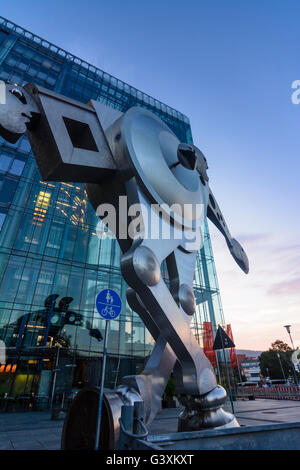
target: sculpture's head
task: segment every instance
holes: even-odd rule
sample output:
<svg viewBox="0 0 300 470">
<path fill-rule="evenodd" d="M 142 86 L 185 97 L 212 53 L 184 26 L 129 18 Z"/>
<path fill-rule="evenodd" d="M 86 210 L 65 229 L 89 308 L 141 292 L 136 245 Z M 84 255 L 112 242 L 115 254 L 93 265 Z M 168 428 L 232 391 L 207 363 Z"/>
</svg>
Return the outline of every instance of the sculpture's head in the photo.
<svg viewBox="0 0 300 470">
<path fill-rule="evenodd" d="M 6 84 L 5 87 L 5 102 L 0 104 L 0 135 L 9 142 L 14 143 L 26 132 L 27 127 L 31 125 L 39 114 L 38 107 L 33 99 L 26 90 L 22 87 Z"/>
<path fill-rule="evenodd" d="M 209 178 L 207 174 L 208 164 L 207 166 L 207 161 L 205 157 L 201 151 L 195 145 L 191 144 L 180 143 L 177 150 L 177 154 L 179 162 L 186 168 L 193 170 L 197 170 L 199 174 L 202 184 L 204 185 L 208 182 Z"/>
</svg>

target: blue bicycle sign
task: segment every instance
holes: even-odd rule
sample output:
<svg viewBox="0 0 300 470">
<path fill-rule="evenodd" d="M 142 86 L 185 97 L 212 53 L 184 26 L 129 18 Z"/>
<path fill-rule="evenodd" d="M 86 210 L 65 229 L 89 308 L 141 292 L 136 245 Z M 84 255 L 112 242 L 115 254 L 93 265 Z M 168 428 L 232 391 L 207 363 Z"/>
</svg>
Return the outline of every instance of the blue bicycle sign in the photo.
<svg viewBox="0 0 300 470">
<path fill-rule="evenodd" d="M 120 315 L 122 307 L 122 302 L 120 297 L 118 293 L 111 289 L 104 289 L 97 295 L 96 302 L 96 307 L 99 314 L 103 319 L 107 320 L 111 320 L 115 319 Z"/>
</svg>

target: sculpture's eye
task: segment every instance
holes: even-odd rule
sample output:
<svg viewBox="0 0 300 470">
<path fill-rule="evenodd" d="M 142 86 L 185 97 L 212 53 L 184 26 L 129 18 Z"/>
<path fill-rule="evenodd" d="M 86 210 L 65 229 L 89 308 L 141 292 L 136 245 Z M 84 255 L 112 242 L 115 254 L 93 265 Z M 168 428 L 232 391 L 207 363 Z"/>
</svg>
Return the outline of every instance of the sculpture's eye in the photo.
<svg viewBox="0 0 300 470">
<path fill-rule="evenodd" d="M 24 104 L 28 104 L 27 103 L 26 99 L 22 91 L 17 88 L 14 88 L 9 91 Z"/>
</svg>

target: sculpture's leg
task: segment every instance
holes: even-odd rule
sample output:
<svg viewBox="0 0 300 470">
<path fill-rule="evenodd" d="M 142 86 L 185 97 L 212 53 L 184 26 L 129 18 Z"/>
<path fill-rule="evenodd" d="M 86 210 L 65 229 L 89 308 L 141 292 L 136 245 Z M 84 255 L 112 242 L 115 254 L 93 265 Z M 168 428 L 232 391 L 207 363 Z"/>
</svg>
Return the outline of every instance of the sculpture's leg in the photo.
<svg viewBox="0 0 300 470">
<path fill-rule="evenodd" d="M 151 316 L 147 311 L 136 293 L 133 289 L 128 288 L 127 293 L 127 300 L 131 308 L 138 313 L 149 331 L 156 342 L 152 353 L 142 374 L 123 378 L 122 383 L 135 387 L 139 392 L 144 400 L 145 404 L 145 416 L 146 424 L 150 424 L 161 406 L 161 399 L 170 376 L 174 369 L 177 383 L 182 383 L 182 373 L 180 365 L 177 361 L 177 357 L 163 336 Z M 180 286 L 185 286 L 193 282 L 194 268 L 196 253 L 185 253 L 180 249 L 176 249 L 167 259 L 167 264 L 170 282 L 170 290 L 173 296 L 178 299 L 179 307 L 184 314 L 179 302 L 179 298 L 184 303 L 183 293 L 182 295 L 183 287 L 180 291 Z M 188 316 L 186 320 L 191 321 L 192 316 Z M 178 263 L 182 268 L 177 267 Z"/>
<path fill-rule="evenodd" d="M 184 238 L 180 239 L 170 240 L 155 240 L 147 239 L 136 241 L 128 252 L 123 255 L 121 262 L 122 272 L 126 281 L 137 293 L 139 308 L 135 308 L 142 317 L 153 336 L 159 331 L 166 341 L 164 343 L 160 337 L 144 373 L 150 381 L 154 380 L 154 388 L 151 383 L 144 386 L 138 385 L 139 393 L 153 404 L 153 397 L 144 390 L 162 391 L 168 369 L 168 378 L 178 356 L 179 362 L 175 368 L 177 372 L 177 388 L 182 396 L 182 401 L 188 409 L 181 420 L 181 428 L 195 425 L 195 421 L 202 427 L 211 427 L 232 424 L 234 420 L 233 416 L 226 413 L 220 408 L 226 397 L 226 393 L 221 387 L 217 387 L 215 376 L 211 365 L 199 346 L 189 326 L 194 309 L 194 298 L 192 284 L 196 254 L 188 254 L 177 248 L 180 243 L 184 244 Z M 169 289 L 161 277 L 160 264 L 167 257 L 171 284 Z M 164 373 L 164 377 L 159 386 L 155 384 L 157 370 Z M 170 345 L 174 354 L 169 354 L 166 343 Z M 140 376 L 135 379 L 144 383 L 145 379 Z M 147 413 L 150 420 L 152 414 Z M 143 199 L 143 204 L 148 203 Z"/>
<path fill-rule="evenodd" d="M 190 395 L 197 395 L 207 393 L 216 386 L 216 379 L 211 365 L 199 346 L 190 328 L 187 320 L 183 315 L 171 294 L 167 286 L 160 276 L 160 268 L 156 257 L 152 250 L 143 244 L 122 257 L 122 271 L 125 279 L 128 284 L 135 288 L 147 310 L 178 358 L 182 366 L 182 377 L 184 388 L 184 392 Z"/>
<path fill-rule="evenodd" d="M 224 411 L 222 407 L 226 399 L 226 392 L 222 387 L 218 386 L 207 394 L 197 397 L 188 396 L 184 393 L 180 394 L 178 398 L 185 409 L 180 413 L 178 427 L 178 431 L 187 431 L 198 430 L 202 428 L 221 427 L 228 427 L 239 426 L 234 416 Z M 189 313 L 188 320 L 190 324 L 192 318 L 191 314 L 193 310 L 192 301 L 192 295 L 186 295 L 190 291 L 186 288 L 193 285 L 196 256 L 196 252 L 187 252 L 179 247 L 168 257 L 167 262 L 170 281 L 170 289 L 175 299 L 177 298 L 182 312 Z M 174 371 L 177 382 L 182 375 L 179 361 L 177 362 Z"/>
<path fill-rule="evenodd" d="M 145 324 L 156 341 L 154 349 L 150 357 L 142 374 L 138 376 L 129 377 L 125 377 L 122 382 L 138 390 L 145 403 L 145 419 L 147 424 L 151 423 L 160 407 L 161 403 L 161 398 L 172 370 L 174 371 L 177 383 L 181 383 L 182 390 L 181 368 L 176 356 L 162 335 L 159 335 L 159 331 L 150 316 L 142 305 L 140 300 L 132 289 L 129 289 L 127 296 L 130 306 L 139 313 Z M 221 387 L 218 386 L 206 395 L 196 397 L 188 396 L 181 393 L 178 397 L 181 403 L 186 408 L 180 413 L 178 430 L 182 431 L 224 426 L 233 426 L 237 425 L 235 418 L 230 414 L 225 412 L 222 408 L 226 398 L 226 391 Z M 187 255 L 182 252 L 178 253 L 179 260 L 183 258 Z M 187 264 L 185 262 L 183 270 L 187 275 Z M 181 281 L 185 275 L 181 272 Z"/>
<path fill-rule="evenodd" d="M 123 383 L 135 388 L 140 394 L 145 404 L 145 421 L 148 426 L 152 422 L 161 406 L 161 399 L 177 359 L 176 355 L 168 344 L 164 336 L 160 334 L 159 330 L 133 289 L 128 288 L 127 293 L 127 300 L 132 309 L 138 313 L 142 319 L 145 325 L 155 340 L 154 348 L 142 374 L 135 376 L 124 377 L 122 380 Z"/>
</svg>

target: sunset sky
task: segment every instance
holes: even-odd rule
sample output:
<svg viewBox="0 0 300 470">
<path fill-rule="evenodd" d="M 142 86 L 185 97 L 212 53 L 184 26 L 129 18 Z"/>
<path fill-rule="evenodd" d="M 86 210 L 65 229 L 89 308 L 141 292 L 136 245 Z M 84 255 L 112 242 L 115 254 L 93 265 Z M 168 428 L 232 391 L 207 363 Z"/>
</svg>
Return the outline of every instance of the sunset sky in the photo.
<svg viewBox="0 0 300 470">
<path fill-rule="evenodd" d="M 291 103 L 292 82 L 300 78 L 300 2 L 296 0 L 152 0 L 99 0 L 29 1 L 16 0 L 1 5 L 1 15 L 9 19 L 181 111 L 190 118 L 194 142 L 206 155 L 209 166 L 210 184 L 233 235 L 243 244 L 250 261 L 250 272 L 247 276 L 235 265 L 220 234 L 212 227 L 211 234 L 226 323 L 231 323 L 236 344 L 239 349 L 267 349 L 276 338 L 290 342 L 283 325 L 291 323 L 294 342 L 300 347 L 300 244 L 299 235 L 300 105 Z"/>
</svg>

